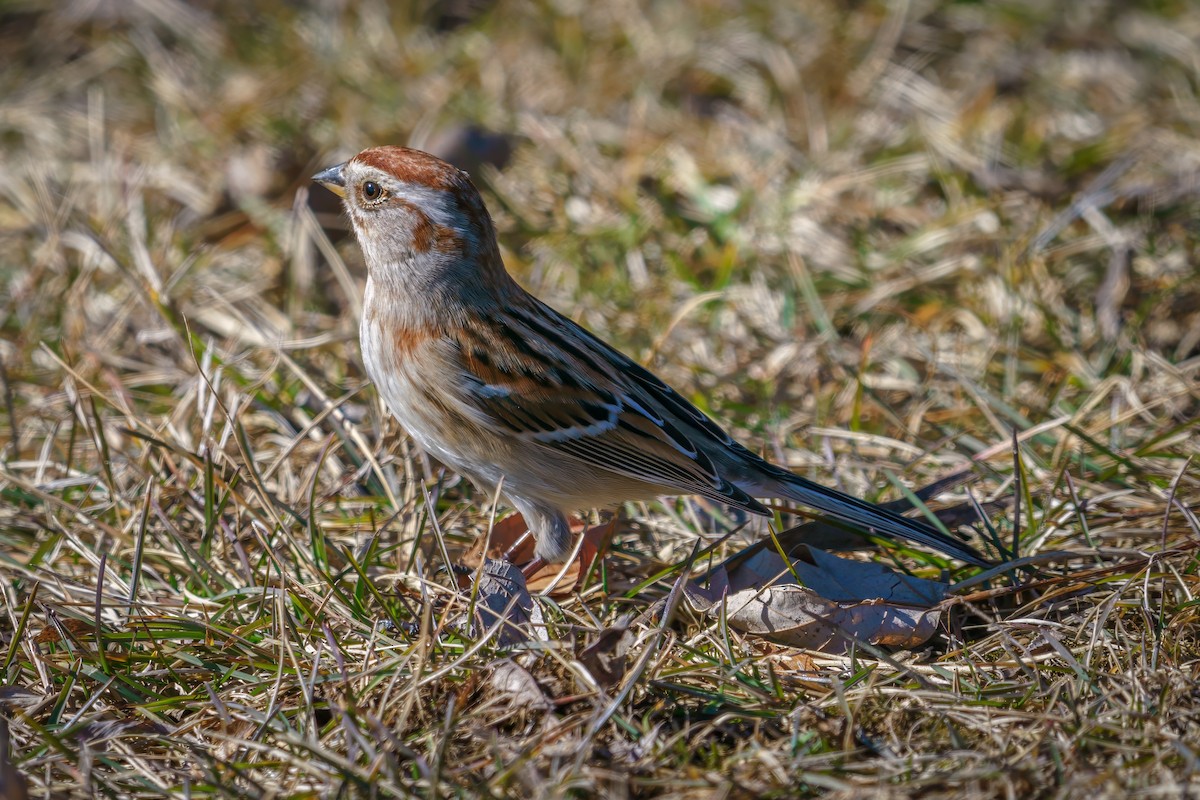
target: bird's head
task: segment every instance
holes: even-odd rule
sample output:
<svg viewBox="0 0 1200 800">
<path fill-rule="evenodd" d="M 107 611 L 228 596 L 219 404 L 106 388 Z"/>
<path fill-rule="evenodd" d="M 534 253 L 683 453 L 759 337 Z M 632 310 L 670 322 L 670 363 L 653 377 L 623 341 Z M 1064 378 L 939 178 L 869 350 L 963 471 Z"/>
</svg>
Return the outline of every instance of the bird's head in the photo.
<svg viewBox="0 0 1200 800">
<path fill-rule="evenodd" d="M 478 192 L 466 173 L 425 152 L 396 145 L 366 149 L 349 160 L 314 175 L 312 179 L 341 196 L 366 260 L 370 279 L 384 289 L 416 293 L 423 291 L 461 291 L 466 299 L 479 293 L 503 289 L 510 282 L 499 255 L 492 221 Z"/>
</svg>

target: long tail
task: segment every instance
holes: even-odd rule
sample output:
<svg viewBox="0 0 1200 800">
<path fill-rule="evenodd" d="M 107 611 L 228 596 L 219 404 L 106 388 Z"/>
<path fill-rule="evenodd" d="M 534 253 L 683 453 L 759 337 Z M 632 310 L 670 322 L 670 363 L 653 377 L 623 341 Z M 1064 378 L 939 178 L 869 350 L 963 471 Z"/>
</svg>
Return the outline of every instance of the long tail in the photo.
<svg viewBox="0 0 1200 800">
<path fill-rule="evenodd" d="M 995 566 L 972 547 L 917 520 L 908 518 L 870 503 L 808 480 L 783 470 L 773 469 L 771 485 L 763 487 L 766 495 L 785 497 L 816 509 L 834 520 L 882 537 L 909 540 L 926 546 L 970 564 L 983 567 Z M 751 494 L 759 494 L 751 489 Z"/>
</svg>

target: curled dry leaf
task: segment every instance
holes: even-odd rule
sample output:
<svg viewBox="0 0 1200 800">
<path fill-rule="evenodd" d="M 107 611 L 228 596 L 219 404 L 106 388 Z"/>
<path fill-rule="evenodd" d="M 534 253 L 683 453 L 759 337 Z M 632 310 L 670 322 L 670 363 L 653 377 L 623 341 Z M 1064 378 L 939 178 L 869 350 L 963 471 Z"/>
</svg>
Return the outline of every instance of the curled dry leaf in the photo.
<svg viewBox="0 0 1200 800">
<path fill-rule="evenodd" d="M 95 635 L 95 626 L 92 621 L 74 618 L 60 618 L 57 625 L 48 625 L 39 630 L 33 640 L 38 644 L 56 644 L 61 642 L 64 634 L 74 637 L 78 640 L 85 638 L 92 639 Z"/>
<path fill-rule="evenodd" d="M 895 571 L 880 563 L 851 560 L 839 557 L 816 548 L 803 549 L 809 560 L 797 558 L 792 565 L 802 584 L 829 600 L 843 602 L 883 600 L 890 603 L 926 607 L 935 605 L 945 598 L 949 588 L 949 584 L 916 577 Z"/>
<path fill-rule="evenodd" d="M 495 629 L 496 644 L 502 648 L 523 644 L 532 637 L 545 641 L 546 635 L 541 609 L 533 600 L 526 586 L 524 576 L 518 568 L 505 560 L 487 559 L 479 577 L 479 584 L 475 594 L 474 618 L 470 626 L 473 635 L 484 636 Z M 465 585 L 463 589 L 469 588 L 471 576 L 464 573 L 460 579 Z"/>
<path fill-rule="evenodd" d="M 876 563 L 852 561 L 809 547 L 806 552 L 813 561 L 796 560 L 789 566 L 777 553 L 759 548 L 747 558 L 734 557 L 711 573 L 707 588 L 690 581 L 685 595 L 696 612 L 712 616 L 726 616 L 730 627 L 782 643 L 830 653 L 844 652 L 854 642 L 912 648 L 928 640 L 937 631 L 942 609 L 934 607 L 945 595 L 948 585 L 903 575 Z M 797 575 L 808 585 L 801 586 L 793 576 Z"/>
<path fill-rule="evenodd" d="M 634 638 L 629 631 L 629 617 L 622 617 L 616 624 L 600 632 L 599 636 L 580 653 L 578 659 L 599 686 L 606 689 L 613 687 L 620 682 L 626 672 L 628 650 Z"/>
<path fill-rule="evenodd" d="M 805 681 L 801 684 L 813 689 L 824 688 L 816 680 L 820 675 L 821 670 L 811 652 L 784 646 L 773 647 L 769 645 L 764 645 L 763 650 L 778 671 L 786 672 L 793 682 L 803 679 L 807 675 L 812 676 L 814 680 Z"/>
<path fill-rule="evenodd" d="M 589 572 L 596 559 L 606 552 L 616 530 L 616 516 L 608 522 L 590 527 L 577 518 L 571 518 L 571 530 L 574 537 L 582 534 L 583 540 L 575 559 L 568 564 L 552 564 L 544 565 L 525 582 L 529 591 L 540 592 L 553 585 L 549 592 L 550 597 L 560 597 L 570 595 Z M 533 560 L 535 542 L 520 514 L 514 514 L 496 523 L 488 536 L 479 538 L 476 543 L 462 558 L 464 564 L 476 568 L 481 557 L 492 559 L 503 559 L 519 564 Z M 555 581 L 560 572 L 564 572 L 562 578 Z"/>
<path fill-rule="evenodd" d="M 506 697 L 511 707 L 515 708 L 551 710 L 554 705 L 532 674 L 525 668 L 511 658 L 494 662 L 488 684 L 491 689 Z"/>
<path fill-rule="evenodd" d="M 911 608 L 881 601 L 837 603 L 824 599 L 808 588 L 793 584 L 767 587 L 759 590 L 746 590 L 717 598 L 695 586 L 689 587 L 687 598 L 696 610 L 712 616 L 725 615 L 731 627 L 753 635 L 759 635 L 784 644 L 830 653 L 842 653 L 856 642 L 911 648 L 924 643 L 936 632 L 941 614 L 940 609 Z"/>
</svg>

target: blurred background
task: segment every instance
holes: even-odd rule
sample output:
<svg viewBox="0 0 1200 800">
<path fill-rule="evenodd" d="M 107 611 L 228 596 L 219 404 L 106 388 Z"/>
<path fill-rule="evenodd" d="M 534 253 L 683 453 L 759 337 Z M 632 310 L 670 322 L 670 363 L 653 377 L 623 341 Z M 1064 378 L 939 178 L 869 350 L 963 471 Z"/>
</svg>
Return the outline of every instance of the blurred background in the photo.
<svg viewBox="0 0 1200 800">
<path fill-rule="evenodd" d="M 807 424 L 859 424 L 832 385 L 863 375 L 881 391 L 936 377 L 943 357 L 1034 420 L 1046 416 L 1074 373 L 1098 375 L 1127 360 L 1129 339 L 1174 362 L 1196 355 L 1200 346 L 1200 283 L 1196 279 L 1198 200 L 1197 10 L 1191 3 L 881 2 L 854 3 L 584 2 L 204 2 L 77 0 L 62 3 L 6 2 L 3 9 L 0 120 L 5 362 L 14 379 L 55 380 L 28 370 L 40 341 L 123 372 L 132 347 L 186 316 L 201 334 L 238 353 L 244 324 L 276 340 L 334 336 L 352 344 L 351 286 L 337 283 L 293 209 L 308 203 L 336 241 L 345 232 L 333 197 L 309 184 L 308 175 L 369 145 L 397 142 L 433 151 L 473 173 L 497 218 L 510 268 L 526 286 L 683 384 L 744 417 L 802 414 Z M 122 271 L 135 271 L 173 316 L 147 308 Z M 914 436 L 934 436 L 925 420 L 890 420 Z M 363 278 L 354 247 L 339 248 L 355 281 Z M 141 366 L 178 369 L 147 349 Z M 338 360 L 357 371 L 352 346 Z"/>
<path fill-rule="evenodd" d="M 1192 540 L 1194 517 L 1161 518 L 1166 496 L 1195 497 L 1200 356 L 1200 6 L 1191 1 L 892 0 L 773 2 L 700 0 L 325 1 L 3 0 L 0 4 L 0 535 L 6 634 L 16 643 L 33 581 L 60 612 L 138 596 L 191 652 L 225 639 L 180 634 L 196 615 L 178 598 L 218 598 L 232 628 L 274 611 L 241 608 L 236 588 L 290 578 L 318 586 L 332 574 L 320 535 L 358 548 L 365 570 L 406 570 L 433 513 L 455 546 L 488 526 L 488 503 L 413 451 L 365 385 L 356 336 L 363 266 L 335 200 L 308 177 L 370 145 L 404 144 L 430 151 L 471 172 L 496 220 L 508 267 L 525 287 L 652 368 L 768 457 L 872 500 L 896 496 L 885 470 L 917 485 L 965 467 L 977 473 L 980 498 L 1024 497 L 1025 552 L 1097 544 L 1128 552 Z M 1022 741 L 1034 727 L 963 714 L 964 735 L 928 747 L 973 748 L 992 775 L 979 791 L 1029 796 L 1057 781 L 1083 788 L 1114 752 L 1147 756 L 1111 785 L 1147 785 L 1194 768 L 1170 743 L 1189 739 L 1185 728 L 1121 743 L 1088 766 Z M 649 770 L 700 769 L 709 790 L 731 775 L 759 792 L 792 785 L 753 758 L 698 766 L 706 752 L 734 752 L 763 732 L 729 734 L 711 708 L 761 709 L 766 700 L 714 680 L 721 698 L 647 683 L 644 717 L 604 733 L 607 758 L 636 760 L 630 731 L 708 725 Z M 637 536 L 619 538 L 605 591 L 632 587 L 726 528 L 690 504 L 628 509 Z M 900 781 L 937 766 L 897 731 L 921 724 L 869 693 L 873 719 L 851 718 L 841 694 L 819 712 L 888 742 L 904 765 L 889 773 L 868 747 L 856 756 Z M 378 710 L 412 748 L 433 759 L 446 698 L 470 696 L 454 672 L 412 705 Z M 998 699 L 1125 696 L 1103 682 L 1162 666 L 1119 661 L 1088 660 L 1089 680 L 1059 694 L 1034 678 Z M 165 670 L 136 680 L 180 701 L 162 716 L 213 727 L 207 685 Z M 5 668 L 10 685 L 62 687 L 64 677 L 13 643 Z M 1096 625 L 1128 624 L 1143 641 L 1180 628 L 1137 614 L 1158 602 L 1126 597 Z M 376 597 L 360 584 L 333 626 L 370 626 Z M 1110 732 L 1168 723 L 1133 700 L 1107 717 Z M 265 651 L 246 660 L 269 665 L 245 690 L 262 701 L 283 656 Z M 821 722 L 804 734 L 817 750 L 858 746 Z M 458 788 L 489 774 L 457 739 Z M 797 753 L 797 735 L 782 729 L 760 752 Z M 764 714 L 782 719 L 808 702 L 803 688 Z M 1091 502 L 1092 527 L 1059 510 L 1078 496 Z M 41 733 L 25 727 L 16 734 L 22 758 L 38 750 Z M 980 660 L 1008 659 L 1013 639 L 1003 639 Z M 317 614 L 309 656 L 326 646 Z M 368 771 L 360 742 L 346 758 Z M 331 587 L 356 579 L 344 562 Z M 618 603 L 594 612 L 606 621 L 624 610 Z M 1163 684 L 1188 692 L 1179 671 Z"/>
</svg>

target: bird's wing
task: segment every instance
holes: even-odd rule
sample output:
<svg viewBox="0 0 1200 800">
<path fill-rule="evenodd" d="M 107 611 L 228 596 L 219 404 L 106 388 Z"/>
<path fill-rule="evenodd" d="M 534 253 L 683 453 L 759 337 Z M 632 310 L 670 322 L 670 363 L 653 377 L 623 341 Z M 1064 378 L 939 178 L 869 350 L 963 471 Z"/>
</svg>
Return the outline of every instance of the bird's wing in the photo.
<svg viewBox="0 0 1200 800">
<path fill-rule="evenodd" d="M 706 427 L 727 440 L 723 432 L 690 404 L 628 358 L 534 299 L 535 305 L 507 308 L 504 316 L 472 323 L 450 334 L 465 381 L 459 400 L 468 406 L 477 422 L 494 426 L 499 432 L 569 455 L 593 467 L 660 487 L 664 494 L 699 494 L 757 514 L 769 513 L 764 506 L 722 475 L 708 455 L 705 443 L 695 441 L 697 429 L 701 439 L 708 437 Z M 670 413 L 664 413 L 663 404 L 647 396 L 633 377 L 647 379 L 671 396 Z"/>
<path fill-rule="evenodd" d="M 665 492 L 700 494 L 758 514 L 768 512 L 749 492 L 793 499 L 845 524 L 886 537 L 916 541 L 975 565 L 991 564 L 970 546 L 921 522 L 800 477 L 766 462 L 740 445 L 708 417 L 646 369 L 532 297 L 529 304 L 507 308 L 503 318 L 490 320 L 479 329 L 465 328 L 456 343 L 475 414 L 506 433 L 573 456 L 593 466 L 659 486 Z"/>
</svg>

